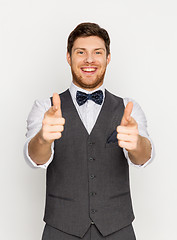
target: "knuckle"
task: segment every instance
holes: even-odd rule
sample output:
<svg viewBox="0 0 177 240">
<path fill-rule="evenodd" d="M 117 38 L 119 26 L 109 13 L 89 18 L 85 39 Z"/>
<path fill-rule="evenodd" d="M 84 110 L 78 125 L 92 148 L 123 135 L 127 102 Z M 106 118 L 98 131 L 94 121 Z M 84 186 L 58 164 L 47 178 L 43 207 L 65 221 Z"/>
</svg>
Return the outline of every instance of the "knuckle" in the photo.
<svg viewBox="0 0 177 240">
<path fill-rule="evenodd" d="M 61 126 L 61 130 L 59 131 L 63 131 L 64 130 L 64 126 L 62 124 Z"/>
<path fill-rule="evenodd" d="M 61 121 L 64 126 L 65 123 L 65 118 L 61 118 Z"/>
<path fill-rule="evenodd" d="M 62 136 L 61 132 L 58 132 L 57 135 L 57 139 L 58 139 Z"/>
<path fill-rule="evenodd" d="M 121 148 L 123 144 L 122 145 L 122 141 L 118 140 L 118 143 Z"/>
</svg>

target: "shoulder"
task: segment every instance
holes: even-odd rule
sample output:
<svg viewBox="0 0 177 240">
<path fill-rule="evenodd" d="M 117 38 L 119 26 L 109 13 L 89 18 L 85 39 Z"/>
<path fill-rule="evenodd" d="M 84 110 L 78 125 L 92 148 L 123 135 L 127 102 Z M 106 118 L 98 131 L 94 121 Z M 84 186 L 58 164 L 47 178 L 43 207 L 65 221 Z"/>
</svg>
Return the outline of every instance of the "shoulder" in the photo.
<svg viewBox="0 0 177 240">
<path fill-rule="evenodd" d="M 69 89 L 67 89 L 62 92 L 57 94 L 59 95 L 61 100 L 61 105 L 63 100 L 64 101 L 68 98 L 69 94 Z M 50 96 L 49 101 L 50 99 L 50 105 L 53 105 L 53 96 Z"/>
<path fill-rule="evenodd" d="M 51 106 L 52 100 L 52 96 L 47 97 L 49 98 L 37 99 L 35 100 L 33 106 L 33 108 L 40 110 L 40 109 L 43 110 L 47 111 Z M 60 96 L 61 97 L 65 96 L 67 94 L 68 90 L 68 89 L 60 93 L 58 93 Z"/>
<path fill-rule="evenodd" d="M 51 106 L 51 101 L 49 96 L 48 98 L 40 99 L 36 99 L 33 104 L 33 108 L 35 111 L 35 109 L 39 111 L 41 110 L 42 111 L 47 111 Z"/>
<path fill-rule="evenodd" d="M 112 101 L 117 102 L 122 102 L 124 104 L 125 108 L 129 101 L 133 102 L 133 106 L 134 110 L 136 110 L 140 108 L 140 105 L 133 99 L 128 97 L 124 97 L 118 96 L 110 92 L 106 89 L 105 88 L 106 95 L 110 97 Z"/>
<path fill-rule="evenodd" d="M 123 102 L 123 98 L 114 94 L 110 92 L 106 89 L 105 90 L 105 96 L 110 98 L 112 102 L 118 103 L 119 102 Z"/>
<path fill-rule="evenodd" d="M 133 105 L 132 114 L 131 114 L 134 119 L 140 124 L 142 124 L 146 126 L 147 124 L 147 122 L 145 114 L 140 105 L 140 104 L 133 99 L 131 98 L 126 97 L 124 98 L 123 99 L 125 108 L 129 101 L 133 102 Z"/>
<path fill-rule="evenodd" d="M 111 98 L 112 102 L 116 103 L 114 104 L 122 103 L 124 106 L 125 108 L 128 103 L 129 102 L 133 102 L 133 105 L 132 116 L 136 118 L 145 120 L 145 115 L 141 107 L 137 101 L 132 98 L 126 97 L 121 97 L 114 94 L 110 92 L 106 89 L 105 89 L 107 96 L 109 96 Z"/>
<path fill-rule="evenodd" d="M 134 110 L 136 110 L 140 108 L 141 108 L 138 102 L 132 98 L 126 97 L 124 97 L 123 100 L 125 106 L 125 108 L 128 103 L 129 102 L 133 102 L 133 106 Z"/>
</svg>

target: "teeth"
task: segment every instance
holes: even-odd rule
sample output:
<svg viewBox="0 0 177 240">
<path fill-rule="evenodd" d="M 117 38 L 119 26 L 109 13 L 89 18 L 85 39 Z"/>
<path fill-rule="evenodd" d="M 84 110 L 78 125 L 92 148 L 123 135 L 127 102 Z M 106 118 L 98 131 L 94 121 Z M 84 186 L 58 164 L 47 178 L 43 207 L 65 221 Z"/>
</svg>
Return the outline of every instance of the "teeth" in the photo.
<svg viewBox="0 0 177 240">
<path fill-rule="evenodd" d="M 94 68 L 82 68 L 83 71 L 87 72 L 91 72 L 97 70 Z"/>
</svg>

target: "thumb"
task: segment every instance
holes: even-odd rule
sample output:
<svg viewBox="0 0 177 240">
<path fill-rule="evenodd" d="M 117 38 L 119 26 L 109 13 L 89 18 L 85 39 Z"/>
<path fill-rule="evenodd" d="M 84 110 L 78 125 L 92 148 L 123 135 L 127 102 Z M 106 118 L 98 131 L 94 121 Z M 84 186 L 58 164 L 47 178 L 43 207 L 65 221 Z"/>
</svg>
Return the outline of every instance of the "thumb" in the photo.
<svg viewBox="0 0 177 240">
<path fill-rule="evenodd" d="M 132 119 L 131 116 L 132 111 L 133 107 L 133 102 L 128 102 L 128 103 L 125 108 L 124 110 L 124 114 L 121 121 L 121 126 L 127 126 L 131 120 Z"/>
<path fill-rule="evenodd" d="M 56 113 L 54 114 L 58 116 L 56 117 L 62 117 L 61 106 L 61 101 L 60 97 L 58 93 L 53 93 L 53 111 Z"/>
</svg>

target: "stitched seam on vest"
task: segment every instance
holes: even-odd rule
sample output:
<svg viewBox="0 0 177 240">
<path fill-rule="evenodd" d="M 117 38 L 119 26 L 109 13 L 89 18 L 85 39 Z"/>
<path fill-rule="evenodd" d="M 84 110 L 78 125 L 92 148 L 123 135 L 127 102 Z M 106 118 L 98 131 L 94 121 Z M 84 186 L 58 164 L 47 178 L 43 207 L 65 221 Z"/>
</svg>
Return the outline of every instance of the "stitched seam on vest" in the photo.
<svg viewBox="0 0 177 240">
<path fill-rule="evenodd" d="M 119 194 L 111 196 L 110 199 L 116 198 L 126 195 L 130 194 L 130 191 L 129 191 Z"/>
<path fill-rule="evenodd" d="M 58 196 L 52 194 L 48 194 L 48 196 L 55 198 L 58 198 L 64 200 L 70 201 L 74 201 L 76 200 L 64 197 Z"/>
</svg>

